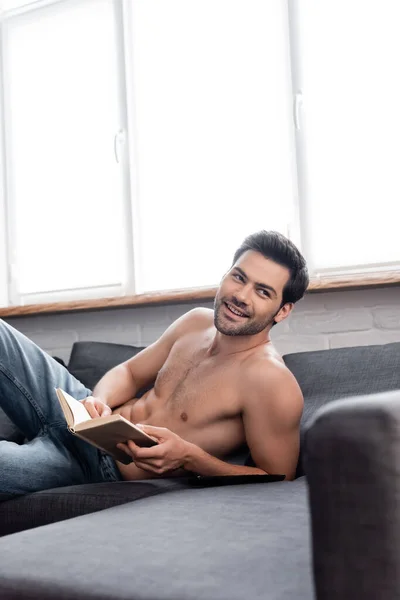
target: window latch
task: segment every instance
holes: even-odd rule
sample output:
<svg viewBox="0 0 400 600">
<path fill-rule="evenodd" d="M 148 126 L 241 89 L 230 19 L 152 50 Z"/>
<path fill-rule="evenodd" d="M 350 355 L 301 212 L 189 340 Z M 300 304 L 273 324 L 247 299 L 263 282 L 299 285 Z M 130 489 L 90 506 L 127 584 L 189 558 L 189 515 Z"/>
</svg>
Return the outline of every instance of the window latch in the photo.
<svg viewBox="0 0 400 600">
<path fill-rule="evenodd" d="M 295 129 L 299 131 L 301 127 L 300 126 L 300 115 L 303 103 L 303 96 L 301 90 L 300 92 L 296 92 L 294 95 L 293 102 L 293 114 Z"/>
<path fill-rule="evenodd" d="M 123 151 L 125 142 L 125 134 L 124 130 L 120 129 L 115 135 L 114 138 L 114 153 L 115 159 L 118 164 L 120 163 L 123 155 Z"/>
</svg>

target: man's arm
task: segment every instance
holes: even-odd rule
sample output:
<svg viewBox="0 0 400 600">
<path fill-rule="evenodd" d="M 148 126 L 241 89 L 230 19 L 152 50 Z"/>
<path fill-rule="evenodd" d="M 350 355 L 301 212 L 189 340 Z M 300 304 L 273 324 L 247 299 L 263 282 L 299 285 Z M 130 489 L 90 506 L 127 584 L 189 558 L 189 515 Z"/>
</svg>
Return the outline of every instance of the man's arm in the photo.
<svg viewBox="0 0 400 600">
<path fill-rule="evenodd" d="M 179 318 L 172 324 L 168 328 L 158 340 L 130 359 L 108 371 L 93 389 L 93 399 L 97 398 L 111 408 L 116 408 L 134 397 L 139 390 L 153 382 L 166 360 L 175 342 L 183 335 L 200 327 L 204 326 L 205 321 L 210 319 L 209 310 L 200 308 L 190 311 Z M 90 400 L 85 400 L 85 405 L 92 417 L 100 416 L 93 411 Z"/>
<path fill-rule="evenodd" d="M 302 393 L 296 379 L 286 366 L 280 363 L 276 363 L 266 368 L 261 364 L 253 370 L 249 384 L 251 390 L 245 401 L 243 411 L 243 420 L 247 443 L 255 464 L 266 472 L 273 473 L 285 474 L 287 480 L 292 480 L 295 476 L 299 454 L 300 438 L 300 423 L 304 403 Z"/>
<path fill-rule="evenodd" d="M 243 408 L 243 418 L 246 440 L 256 467 L 250 467 L 229 464 L 209 454 L 196 445 L 186 441 L 168 429 L 143 425 L 143 431 L 159 439 L 159 445 L 151 448 L 139 448 L 131 441 L 120 446 L 133 457 L 137 466 L 158 475 L 164 474 L 181 467 L 199 474 L 208 476 L 217 475 L 264 474 L 285 474 L 288 481 L 294 479 L 299 453 L 299 425 L 303 408 L 303 397 L 295 378 L 284 365 L 277 364 L 268 369 L 263 362 L 254 368 L 247 379 L 249 392 Z"/>
<path fill-rule="evenodd" d="M 260 469 L 227 463 L 209 454 L 196 445 L 185 440 L 167 428 L 135 424 L 146 433 L 157 439 L 159 444 L 150 448 L 139 447 L 131 439 L 126 443 L 117 444 L 117 447 L 124 451 L 133 458 L 136 466 L 143 470 L 159 476 L 181 469 L 203 475 L 231 475 L 254 474 L 266 474 Z"/>
</svg>

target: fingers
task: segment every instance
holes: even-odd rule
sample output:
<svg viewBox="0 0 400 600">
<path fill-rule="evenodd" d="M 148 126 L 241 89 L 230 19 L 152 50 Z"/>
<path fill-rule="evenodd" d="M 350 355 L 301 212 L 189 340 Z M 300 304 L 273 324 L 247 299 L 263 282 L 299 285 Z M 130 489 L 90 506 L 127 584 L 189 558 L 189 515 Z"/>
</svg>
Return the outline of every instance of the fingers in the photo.
<svg viewBox="0 0 400 600">
<path fill-rule="evenodd" d="M 92 418 L 96 418 L 101 416 L 100 415 L 95 405 L 95 401 L 93 397 L 90 396 L 85 399 L 82 402 L 87 410 L 89 414 Z"/>
<path fill-rule="evenodd" d="M 123 451 L 130 456 L 132 456 L 131 452 L 128 447 L 127 444 L 123 443 L 119 443 L 115 445 L 117 448 Z"/>
<path fill-rule="evenodd" d="M 159 465 L 156 461 L 156 463 L 152 461 L 147 461 L 143 462 L 135 460 L 134 462 L 137 467 L 141 469 L 149 472 L 153 474 L 160 475 L 169 471 L 169 470 L 171 470 L 164 466 Z"/>
<path fill-rule="evenodd" d="M 174 435 L 171 431 L 166 428 L 140 424 L 136 424 L 137 427 L 143 430 L 143 432 L 147 434 L 151 437 L 157 441 L 163 441 Z"/>
<path fill-rule="evenodd" d="M 165 469 L 163 466 L 162 460 L 158 458 L 143 458 L 139 459 L 135 454 L 137 454 L 129 448 L 127 444 L 123 443 L 118 443 L 117 446 L 120 450 L 122 450 L 132 458 L 133 458 L 135 465 L 139 468 L 153 474 L 159 474 L 165 471 Z M 137 450 L 142 450 L 142 449 L 136 446 Z M 132 442 L 130 443 L 134 446 L 136 445 Z"/>
<path fill-rule="evenodd" d="M 132 440 L 128 440 L 127 443 L 121 443 L 117 444 L 117 447 L 124 451 L 130 456 L 136 460 L 137 459 L 149 460 L 150 459 L 161 459 L 164 455 L 164 451 L 160 450 L 159 446 L 148 448 L 143 448 L 136 445 Z"/>
<path fill-rule="evenodd" d="M 104 417 L 106 416 L 110 416 L 112 414 L 112 410 L 108 405 L 104 404 L 103 405 L 103 409 L 100 415 L 100 416 Z"/>
<path fill-rule="evenodd" d="M 126 443 L 119 443 L 115 445 L 117 446 L 116 447 L 126 453 L 129 457 L 133 458 L 134 456 L 132 452 Z"/>
<path fill-rule="evenodd" d="M 136 426 L 140 428 L 146 433 L 150 434 L 156 437 L 165 437 L 166 432 L 167 433 L 171 431 L 166 428 L 162 427 L 157 427 L 149 425 L 145 425 L 137 423 Z"/>
<path fill-rule="evenodd" d="M 128 440 L 128 447 L 132 453 L 133 457 L 141 459 L 153 459 L 160 458 L 164 456 L 164 449 L 159 446 L 154 446 L 146 448 L 147 447 L 140 447 L 135 444 L 132 440 Z"/>
<path fill-rule="evenodd" d="M 112 414 L 111 408 L 99 399 L 92 396 L 89 396 L 82 401 L 89 414 L 92 418 L 96 418 L 108 416 Z"/>
<path fill-rule="evenodd" d="M 141 449 L 132 441 L 130 440 L 125 443 L 120 443 L 116 444 L 117 447 L 125 452 L 130 456 L 134 458 L 137 454 L 137 451 Z"/>
<path fill-rule="evenodd" d="M 154 466 L 150 465 L 149 463 L 145 462 L 134 461 L 134 464 L 140 469 L 144 471 L 146 471 L 154 475 L 154 474 L 158 474 L 158 473 Z"/>
</svg>

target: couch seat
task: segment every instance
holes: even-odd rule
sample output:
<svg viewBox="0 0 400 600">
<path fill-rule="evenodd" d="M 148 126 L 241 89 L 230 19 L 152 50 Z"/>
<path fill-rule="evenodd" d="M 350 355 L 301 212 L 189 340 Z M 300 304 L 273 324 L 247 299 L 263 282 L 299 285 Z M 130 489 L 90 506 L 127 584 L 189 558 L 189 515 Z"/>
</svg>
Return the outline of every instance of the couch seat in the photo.
<svg viewBox="0 0 400 600">
<path fill-rule="evenodd" d="M 24 599 L 38 598 L 119 600 L 243 600 L 247 598 L 269 600 L 310 600 L 314 599 L 311 572 L 309 522 L 306 481 L 304 477 L 292 482 L 229 486 L 212 488 L 173 490 L 94 513 L 0 538 L 0 597 Z"/>
</svg>

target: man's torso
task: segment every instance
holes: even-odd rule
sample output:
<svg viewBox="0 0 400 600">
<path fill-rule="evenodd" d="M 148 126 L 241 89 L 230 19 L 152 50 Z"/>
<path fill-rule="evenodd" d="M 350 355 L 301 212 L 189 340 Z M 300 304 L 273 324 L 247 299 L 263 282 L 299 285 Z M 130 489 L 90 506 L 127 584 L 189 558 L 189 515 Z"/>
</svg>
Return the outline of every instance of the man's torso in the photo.
<svg viewBox="0 0 400 600">
<path fill-rule="evenodd" d="M 140 398 L 131 400 L 113 411 L 120 414 L 133 423 L 139 423 L 168 428 L 186 440 L 197 445 L 210 454 L 219 458 L 229 455 L 245 442 L 245 437 L 241 414 L 245 394 L 252 392 L 246 384 L 246 369 L 254 356 L 265 355 L 266 360 L 281 360 L 271 343 L 252 350 L 227 356 L 209 355 L 208 350 L 216 330 L 211 326 L 202 331 L 186 334 L 175 343 L 157 377 L 153 387 Z M 124 479 L 148 478 L 150 474 L 138 468 L 134 464 L 126 465 L 117 463 Z M 185 472 L 174 472 L 175 476 Z"/>
</svg>

